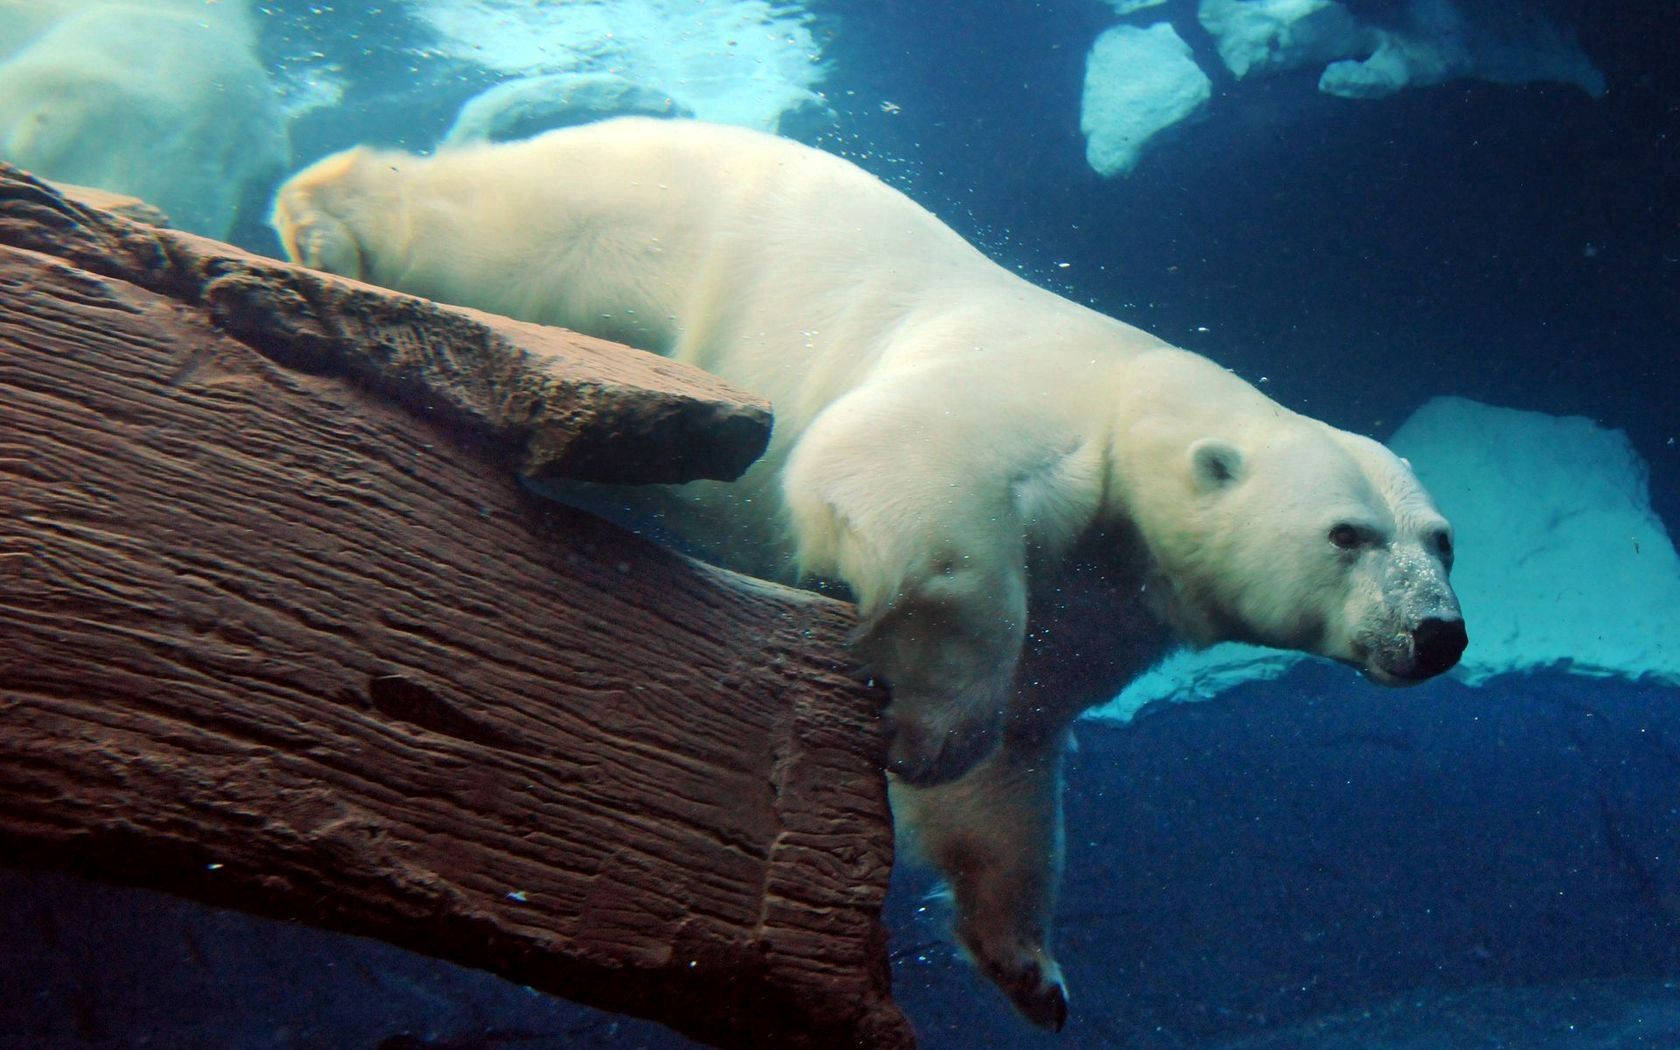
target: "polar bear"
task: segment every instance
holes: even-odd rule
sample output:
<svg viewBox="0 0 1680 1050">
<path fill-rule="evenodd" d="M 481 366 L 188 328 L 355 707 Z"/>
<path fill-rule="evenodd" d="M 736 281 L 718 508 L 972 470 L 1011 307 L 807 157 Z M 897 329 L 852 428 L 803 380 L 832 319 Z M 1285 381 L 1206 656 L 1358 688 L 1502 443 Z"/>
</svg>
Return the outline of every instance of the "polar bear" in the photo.
<svg viewBox="0 0 1680 1050">
<path fill-rule="evenodd" d="M 256 56 L 256 32 L 244 0 L 207 4 L 201 0 L 0 0 L 0 158 L 46 177 L 138 196 L 160 207 L 180 228 L 225 238 L 246 188 L 284 172 L 288 148 L 278 96 Z"/>
<path fill-rule="evenodd" d="M 360 148 L 329 157 L 292 177 L 279 191 L 272 219 L 290 257 L 307 265 L 428 297 L 618 339 L 695 365 L 771 398 L 776 422 L 768 453 L 739 482 L 682 485 L 660 510 L 668 526 L 738 568 L 791 580 L 842 580 L 859 604 L 858 654 L 890 687 L 888 760 L 896 819 L 954 890 L 957 934 L 975 961 L 1033 1022 L 1059 1029 L 1067 996 L 1048 942 L 1061 856 L 1060 762 L 1072 718 L 1111 695 L 1174 644 L 1238 639 L 1325 655 L 1390 685 L 1422 681 L 1454 665 L 1467 638 L 1450 580 L 1451 530 L 1407 465 L 1378 444 L 1287 410 L 1214 363 L 1037 287 L 992 262 L 913 201 L 842 159 L 760 132 L 681 121 L 628 118 L 424 157 Z"/>
</svg>

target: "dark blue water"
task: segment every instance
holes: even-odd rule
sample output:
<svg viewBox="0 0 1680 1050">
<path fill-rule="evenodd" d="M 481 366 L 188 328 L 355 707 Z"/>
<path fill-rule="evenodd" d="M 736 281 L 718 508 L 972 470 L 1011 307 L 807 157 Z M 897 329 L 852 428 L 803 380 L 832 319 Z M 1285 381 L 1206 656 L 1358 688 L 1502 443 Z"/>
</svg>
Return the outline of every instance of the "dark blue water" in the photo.
<svg viewBox="0 0 1680 1050">
<path fill-rule="evenodd" d="M 812 4 L 837 120 L 789 130 L 883 175 L 1010 266 L 1065 294 L 1228 364 L 1289 406 L 1379 438 L 1438 393 L 1593 420 L 1626 431 L 1650 467 L 1653 505 L 1673 535 L 1680 517 L 1680 67 L 1674 3 L 1553 3 L 1610 81 L 1600 100 L 1563 86 L 1456 83 L 1359 103 L 1317 94 L 1305 73 L 1246 83 L 1218 77 L 1206 119 L 1178 129 L 1127 178 L 1103 180 L 1086 166 L 1078 119 L 1086 47 L 1115 18 L 1095 0 L 991 4 L 863 0 Z M 897 994 L 930 1047 L 1680 1047 L 1680 688 L 1551 674 L 1383 693 L 1316 664 L 1204 703 L 1148 711 L 1130 726 L 1083 724 L 1068 776 L 1069 854 L 1057 943 L 1073 992 L 1073 1020 L 1059 1039 L 1032 1032 L 953 954 L 926 877 L 901 871 L 889 909 Z M 656 1027 L 597 1014 L 393 949 L 40 873 L 0 872 L 0 1050 L 38 1046 L 405 1047 L 668 1047 L 688 1044 Z M 263 21 L 262 56 L 277 71 L 312 54 L 345 70 L 343 103 L 307 114 L 291 131 L 298 163 L 364 140 L 425 149 L 492 74 L 427 52 L 427 30 L 397 5 L 314 5 L 286 0 Z M 234 235 L 257 250 L 277 251 L 255 193 Z M 1169 0 L 1168 16 L 1205 53 L 1185 0 Z"/>
</svg>

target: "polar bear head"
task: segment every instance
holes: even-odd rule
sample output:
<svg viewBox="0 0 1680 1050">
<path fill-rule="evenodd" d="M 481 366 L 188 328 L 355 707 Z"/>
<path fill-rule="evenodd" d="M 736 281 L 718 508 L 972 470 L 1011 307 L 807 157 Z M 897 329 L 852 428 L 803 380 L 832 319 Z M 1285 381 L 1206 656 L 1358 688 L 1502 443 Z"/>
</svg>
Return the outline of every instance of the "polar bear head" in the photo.
<svg viewBox="0 0 1680 1050">
<path fill-rule="evenodd" d="M 1218 625 L 1225 636 L 1272 646 L 1308 651 L 1359 667 L 1372 680 L 1385 684 L 1408 684 L 1437 675 L 1455 665 L 1468 642 L 1463 619 L 1449 577 L 1453 555 L 1452 530 L 1406 463 L 1375 442 L 1297 416 L 1298 423 L 1253 449 L 1216 437 L 1193 442 L 1185 458 L 1190 484 L 1201 500 L 1204 525 L 1214 526 L 1203 548 L 1221 568 L 1196 580 L 1207 603 L 1197 609 L 1205 625 Z"/>
<path fill-rule="evenodd" d="M 1216 397 L 1228 411 L 1188 423 L 1179 411 L 1148 454 L 1171 469 L 1130 470 L 1131 516 L 1154 563 L 1153 597 L 1163 618 L 1195 645 L 1235 640 L 1309 652 L 1355 666 L 1376 683 L 1406 685 L 1438 675 L 1456 664 L 1467 642 L 1463 617 L 1449 578 L 1453 557 L 1452 530 L 1406 462 L 1376 442 L 1287 411 L 1243 384 Z"/>
</svg>

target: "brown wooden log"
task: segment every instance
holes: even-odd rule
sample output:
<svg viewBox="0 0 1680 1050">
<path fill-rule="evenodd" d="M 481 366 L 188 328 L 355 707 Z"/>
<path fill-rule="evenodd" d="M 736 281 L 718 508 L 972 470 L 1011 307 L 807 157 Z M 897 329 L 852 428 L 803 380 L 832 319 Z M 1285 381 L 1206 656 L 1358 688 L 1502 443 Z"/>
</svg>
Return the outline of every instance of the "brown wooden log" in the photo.
<svg viewBox="0 0 1680 1050">
<path fill-rule="evenodd" d="M 629 366 L 604 360 L 567 337 L 389 295 L 94 213 L 11 176 L 0 191 L 0 856 L 381 939 L 581 1001 L 659 1020 L 698 1039 L 738 1046 L 911 1046 L 910 1028 L 891 1000 L 880 913 L 892 850 L 875 717 L 882 697 L 854 679 L 845 648 L 849 606 L 692 562 L 521 490 L 509 465 L 598 463 L 560 423 L 611 428 L 613 408 L 552 410 L 510 359 L 563 396 L 578 368 L 639 383 Z M 674 397 L 739 405 L 725 390 L 674 370 L 655 374 Z M 401 406 L 436 383 L 439 409 L 418 415 Z"/>
</svg>

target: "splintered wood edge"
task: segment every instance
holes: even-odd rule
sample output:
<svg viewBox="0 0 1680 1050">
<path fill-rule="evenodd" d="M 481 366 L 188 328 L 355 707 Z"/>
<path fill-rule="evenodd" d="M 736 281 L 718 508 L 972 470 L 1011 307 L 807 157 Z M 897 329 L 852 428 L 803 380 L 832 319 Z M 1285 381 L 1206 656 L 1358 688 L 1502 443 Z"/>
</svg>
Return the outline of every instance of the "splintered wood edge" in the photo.
<svg viewBox="0 0 1680 1050">
<path fill-rule="evenodd" d="M 463 437 L 531 478 L 628 484 L 677 483 L 701 479 L 734 480 L 765 451 L 773 422 L 768 402 L 697 369 L 642 351 L 576 333 L 441 304 L 262 257 L 215 240 L 136 222 L 90 204 L 0 162 L 0 243 L 37 251 L 208 310 L 221 329 L 288 367 L 354 379 L 381 397 L 459 429 Z"/>
<path fill-rule="evenodd" d="M 171 221 L 162 209 L 134 196 L 56 180 L 40 180 L 70 200 L 74 201 L 85 207 L 117 215 L 130 220 L 156 227 L 171 228 Z"/>
</svg>

